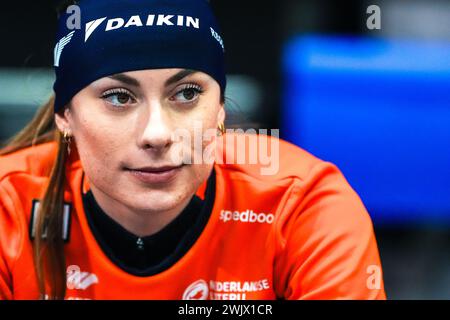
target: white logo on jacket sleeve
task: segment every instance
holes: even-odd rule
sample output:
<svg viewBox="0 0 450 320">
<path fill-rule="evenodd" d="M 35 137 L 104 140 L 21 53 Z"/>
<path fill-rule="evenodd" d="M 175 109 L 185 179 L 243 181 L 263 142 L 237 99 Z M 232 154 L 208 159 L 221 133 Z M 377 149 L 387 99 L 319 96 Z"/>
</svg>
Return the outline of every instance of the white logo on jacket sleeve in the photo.
<svg viewBox="0 0 450 320">
<path fill-rule="evenodd" d="M 55 67 L 59 67 L 59 64 L 62 52 L 64 48 L 71 40 L 75 32 L 75 30 L 74 30 L 60 40 L 56 45 L 54 49 L 54 65 Z"/>
<path fill-rule="evenodd" d="M 36 235 L 37 230 L 37 224 L 39 220 L 40 210 L 39 212 L 40 205 L 40 201 L 35 199 L 32 202 L 31 217 L 30 222 L 29 233 L 30 239 L 34 239 Z M 70 237 L 71 211 L 72 205 L 69 203 L 64 203 L 63 210 L 63 222 L 62 239 L 66 242 L 68 242 Z M 42 239 L 46 239 L 47 235 L 47 226 L 44 226 L 43 234 L 42 235 Z"/>
<path fill-rule="evenodd" d="M 209 290 L 208 285 L 205 280 L 200 279 L 188 286 L 183 295 L 182 299 L 185 300 L 205 300 L 208 298 Z"/>
<path fill-rule="evenodd" d="M 252 210 L 248 209 L 246 211 L 238 212 L 240 211 L 221 210 L 219 220 L 226 222 L 232 221 L 248 223 L 259 223 L 264 224 L 262 223 L 272 224 L 274 220 L 274 214 L 268 213 L 270 214 L 262 213 L 256 213 Z"/>
<path fill-rule="evenodd" d="M 98 277 L 95 274 L 87 272 L 81 272 L 80 267 L 76 265 L 70 265 L 67 269 L 67 288 L 72 289 L 85 290 L 92 285 L 99 283 Z"/>
</svg>

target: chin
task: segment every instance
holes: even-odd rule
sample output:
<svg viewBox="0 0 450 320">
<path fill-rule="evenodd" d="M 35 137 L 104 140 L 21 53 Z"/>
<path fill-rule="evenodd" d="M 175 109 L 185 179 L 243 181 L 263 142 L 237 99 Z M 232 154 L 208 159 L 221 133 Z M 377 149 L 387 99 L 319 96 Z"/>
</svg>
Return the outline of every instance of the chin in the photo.
<svg viewBox="0 0 450 320">
<path fill-rule="evenodd" d="M 153 190 L 140 193 L 136 193 L 134 197 L 129 201 L 131 207 L 133 207 L 139 211 L 151 212 L 153 211 L 158 212 L 171 210 L 178 206 L 185 199 L 187 195 L 184 193 L 177 193 L 165 191 L 157 190 Z"/>
</svg>

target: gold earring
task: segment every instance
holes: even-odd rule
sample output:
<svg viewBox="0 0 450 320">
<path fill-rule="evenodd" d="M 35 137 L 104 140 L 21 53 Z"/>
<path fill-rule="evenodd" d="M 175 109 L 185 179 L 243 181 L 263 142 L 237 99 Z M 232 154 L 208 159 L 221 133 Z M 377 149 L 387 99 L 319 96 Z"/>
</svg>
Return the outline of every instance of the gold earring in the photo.
<svg viewBox="0 0 450 320">
<path fill-rule="evenodd" d="M 71 151 L 71 147 L 72 137 L 69 132 L 68 130 L 65 130 L 63 134 L 63 140 L 64 142 L 67 146 L 68 155 L 70 155 Z"/>
<path fill-rule="evenodd" d="M 224 123 L 220 123 L 218 126 L 219 133 L 218 136 L 224 135 L 226 131 L 226 129 Z"/>
</svg>

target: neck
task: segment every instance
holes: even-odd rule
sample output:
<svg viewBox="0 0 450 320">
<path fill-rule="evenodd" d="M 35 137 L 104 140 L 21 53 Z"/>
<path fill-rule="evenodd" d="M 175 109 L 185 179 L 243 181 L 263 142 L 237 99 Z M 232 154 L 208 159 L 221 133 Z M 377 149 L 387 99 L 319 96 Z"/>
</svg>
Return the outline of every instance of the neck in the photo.
<svg viewBox="0 0 450 320">
<path fill-rule="evenodd" d="M 95 187 L 96 186 L 91 185 L 91 190 L 100 208 L 111 218 L 128 231 L 139 237 L 144 237 L 152 235 L 161 230 L 177 217 L 188 205 L 192 197 L 188 197 L 175 207 L 169 210 L 161 211 L 144 212 L 133 209 L 116 200 L 111 198 Z"/>
</svg>

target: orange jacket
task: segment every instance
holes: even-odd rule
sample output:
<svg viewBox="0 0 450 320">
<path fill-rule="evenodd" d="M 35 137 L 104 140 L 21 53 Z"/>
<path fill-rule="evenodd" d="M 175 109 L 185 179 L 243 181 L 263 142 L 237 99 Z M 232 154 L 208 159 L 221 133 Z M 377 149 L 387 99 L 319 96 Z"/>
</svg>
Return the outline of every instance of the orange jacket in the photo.
<svg viewBox="0 0 450 320">
<path fill-rule="evenodd" d="M 166 270 L 149 277 L 134 276 L 117 267 L 105 254 L 96 241 L 87 222 L 81 196 L 90 186 L 83 178 L 83 170 L 77 155 L 72 154 L 66 170 L 68 182 L 65 191 L 65 201 L 71 205 L 69 240 L 65 246 L 66 262 L 68 269 L 68 286 L 66 299 L 299 299 L 385 299 L 380 260 L 371 220 L 362 202 L 335 165 L 318 159 L 302 149 L 280 140 L 280 169 L 276 175 L 265 176 L 260 174 L 260 165 L 215 164 L 216 182 L 216 194 L 211 215 L 202 233 L 187 253 Z M 41 199 L 48 182 L 48 175 L 56 153 L 56 143 L 47 143 L 0 157 L 0 299 L 35 299 L 39 297 L 32 259 L 32 242 L 28 236 L 33 200 Z M 196 193 L 204 198 L 205 182 Z M 73 274 L 78 276 L 78 282 L 73 282 Z M 223 153 L 231 152 L 228 145 Z"/>
</svg>

